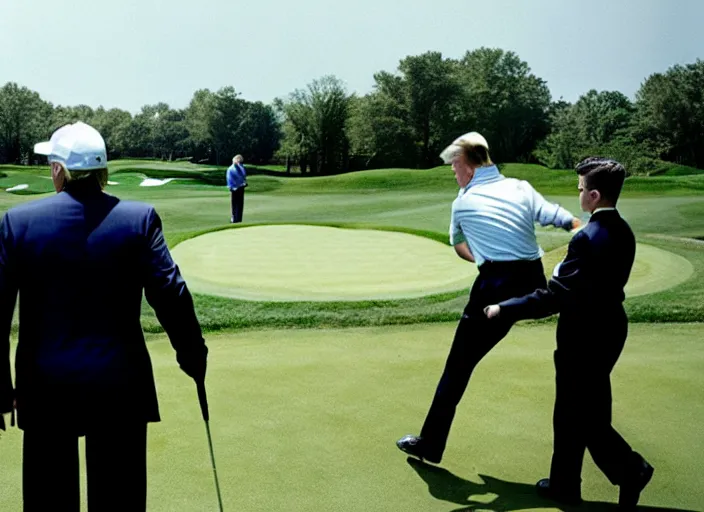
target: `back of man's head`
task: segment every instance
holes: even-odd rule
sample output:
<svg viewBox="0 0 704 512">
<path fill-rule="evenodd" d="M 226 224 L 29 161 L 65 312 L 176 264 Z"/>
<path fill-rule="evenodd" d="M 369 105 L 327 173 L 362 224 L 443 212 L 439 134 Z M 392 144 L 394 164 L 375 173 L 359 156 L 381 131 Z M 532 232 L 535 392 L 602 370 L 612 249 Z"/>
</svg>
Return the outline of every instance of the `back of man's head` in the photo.
<svg viewBox="0 0 704 512">
<path fill-rule="evenodd" d="M 612 159 L 600 157 L 590 157 L 585 159 L 577 165 L 576 170 L 577 174 L 584 177 L 584 184 L 587 189 L 599 191 L 602 198 L 606 201 L 615 205 L 620 195 L 626 175 L 625 168 L 618 162 Z"/>
<path fill-rule="evenodd" d="M 49 164 L 58 164 L 62 167 L 66 184 L 73 182 L 87 180 L 95 180 L 103 188 L 107 183 L 108 172 L 107 167 L 107 155 L 106 146 L 103 138 L 99 132 L 91 126 L 79 121 L 75 123 L 62 126 L 53 132 L 49 141 L 38 143 L 34 145 L 34 153 L 47 156 Z"/>
<path fill-rule="evenodd" d="M 453 143 L 446 147 L 440 155 L 440 158 L 447 164 L 452 162 L 452 160 L 461 154 L 464 154 L 467 163 L 473 167 L 481 167 L 493 164 L 489 154 L 489 147 L 485 138 L 477 132 L 469 132 L 457 138 Z"/>
</svg>

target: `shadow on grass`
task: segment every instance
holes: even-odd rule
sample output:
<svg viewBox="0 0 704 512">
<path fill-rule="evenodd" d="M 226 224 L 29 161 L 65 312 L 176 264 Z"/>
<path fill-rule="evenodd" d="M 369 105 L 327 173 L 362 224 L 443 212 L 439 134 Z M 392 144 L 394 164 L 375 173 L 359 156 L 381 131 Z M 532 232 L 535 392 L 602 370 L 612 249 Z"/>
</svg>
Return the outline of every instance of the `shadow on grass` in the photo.
<svg viewBox="0 0 704 512">
<path fill-rule="evenodd" d="M 534 484 L 511 482 L 480 474 L 483 484 L 466 480 L 440 467 L 434 466 L 410 457 L 406 461 L 428 485 L 429 492 L 434 498 L 464 506 L 451 512 L 466 512 L 477 510 L 500 512 L 522 511 L 540 508 L 552 508 L 568 512 L 592 511 L 597 512 L 616 512 L 621 509 L 614 503 L 584 501 L 580 506 L 565 506 L 537 495 Z M 639 506 L 637 512 L 697 512 L 694 510 Z M 494 499 L 490 496 L 481 495 L 495 495 Z"/>
</svg>

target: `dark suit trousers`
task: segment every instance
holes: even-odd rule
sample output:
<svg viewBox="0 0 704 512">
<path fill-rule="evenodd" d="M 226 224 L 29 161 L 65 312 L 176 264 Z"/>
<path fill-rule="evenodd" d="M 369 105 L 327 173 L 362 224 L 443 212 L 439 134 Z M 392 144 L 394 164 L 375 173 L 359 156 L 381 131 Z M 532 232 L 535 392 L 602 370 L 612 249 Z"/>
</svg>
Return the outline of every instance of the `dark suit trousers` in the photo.
<svg viewBox="0 0 704 512">
<path fill-rule="evenodd" d="M 245 187 L 243 186 L 231 192 L 231 209 L 233 222 L 237 223 L 242 222 L 243 214 L 244 197 Z"/>
<path fill-rule="evenodd" d="M 123 511 L 137 512 L 146 510 L 146 451 L 147 429 L 146 424 L 133 425 L 122 425 L 86 434 L 86 461 L 88 504 L 88 512 L 112 512 Z M 61 433 L 53 429 L 42 430 L 25 430 L 23 438 L 23 490 L 24 512 L 34 512 L 50 510 L 59 510 L 63 512 L 80 512 L 80 485 L 78 445 L 78 436 L 70 433 Z"/>
<path fill-rule="evenodd" d="M 435 455 L 441 456 L 444 451 L 457 406 L 465 391 L 473 370 L 482 358 L 508 334 L 513 322 L 499 319 L 488 320 L 482 310 L 487 306 L 517 296 L 521 296 L 532 292 L 536 289 L 547 287 L 541 260 L 534 261 L 488 262 L 481 265 L 480 272 L 471 289 L 469 301 L 459 322 L 443 373 L 436 390 L 435 395 L 420 434 L 428 451 Z"/>
<path fill-rule="evenodd" d="M 577 315 L 568 319 L 562 313 L 558 330 L 558 347 L 554 355 L 556 374 L 556 394 L 553 420 L 554 432 L 554 450 L 551 469 L 551 485 L 570 493 L 579 493 L 582 467 L 585 449 L 589 449 L 592 458 L 613 485 L 618 485 L 629 475 L 637 457 L 628 444 L 612 426 L 612 400 L 610 374 L 623 349 L 627 335 L 627 317 L 620 306 L 614 314 L 597 314 L 598 324 L 604 328 L 595 333 L 590 329 L 585 332 L 585 315 Z M 574 321 L 574 326 L 561 326 Z"/>
</svg>

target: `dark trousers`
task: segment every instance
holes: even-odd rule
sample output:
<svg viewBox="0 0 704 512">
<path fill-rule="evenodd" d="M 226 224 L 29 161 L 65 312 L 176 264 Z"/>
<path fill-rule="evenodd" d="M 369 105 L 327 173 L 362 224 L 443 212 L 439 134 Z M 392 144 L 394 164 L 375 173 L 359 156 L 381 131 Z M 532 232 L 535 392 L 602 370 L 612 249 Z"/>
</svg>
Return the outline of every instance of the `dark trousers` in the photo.
<svg viewBox="0 0 704 512">
<path fill-rule="evenodd" d="M 612 400 L 610 374 L 622 351 L 627 337 L 627 318 L 620 305 L 614 314 L 597 314 L 598 322 L 604 328 L 594 336 L 590 329 L 588 337 L 578 329 L 585 327 L 585 315 L 571 319 L 562 315 L 560 322 L 575 322 L 575 326 L 568 329 L 558 326 L 558 347 L 554 355 L 556 374 L 556 394 L 553 419 L 554 435 L 554 449 L 551 468 L 551 486 L 567 493 L 579 493 L 582 467 L 585 449 L 589 450 L 594 461 L 612 484 L 619 485 L 630 476 L 638 458 L 629 445 L 611 425 L 612 413 Z M 572 336 L 566 337 L 564 331 L 571 332 Z"/>
<path fill-rule="evenodd" d="M 513 323 L 499 318 L 490 320 L 485 316 L 483 309 L 487 306 L 517 296 L 523 296 L 547 285 L 541 260 L 534 261 L 488 262 L 480 266 L 480 272 L 471 289 L 469 301 L 458 325 L 442 376 L 437 387 L 435 395 L 420 434 L 426 450 L 434 455 L 442 456 L 457 407 L 466 389 L 473 370 L 482 358 L 507 335 Z"/>
<path fill-rule="evenodd" d="M 244 197 L 245 187 L 240 187 L 234 191 L 231 191 L 231 206 L 232 222 L 237 223 L 242 222 L 243 214 Z"/>
<path fill-rule="evenodd" d="M 146 424 L 134 425 L 122 425 L 106 430 L 86 433 L 86 462 L 88 505 L 89 512 L 146 511 L 146 453 L 147 431 Z M 65 512 L 80 512 L 80 494 L 78 436 L 74 434 L 63 434 L 53 429 L 27 430 L 23 434 L 23 512 L 54 510 Z"/>
</svg>

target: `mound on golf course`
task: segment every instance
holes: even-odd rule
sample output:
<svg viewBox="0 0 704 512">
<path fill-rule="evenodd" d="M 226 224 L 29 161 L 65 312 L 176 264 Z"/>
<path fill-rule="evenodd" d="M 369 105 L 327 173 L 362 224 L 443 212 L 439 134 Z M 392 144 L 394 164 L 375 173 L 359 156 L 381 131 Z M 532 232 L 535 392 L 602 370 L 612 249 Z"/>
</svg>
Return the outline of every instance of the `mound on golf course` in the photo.
<svg viewBox="0 0 704 512">
<path fill-rule="evenodd" d="M 446 244 L 411 234 L 377 230 L 301 225 L 268 225 L 223 230 L 205 234 L 182 242 L 173 249 L 173 255 L 193 292 L 249 300 L 282 301 L 343 301 L 409 298 L 467 289 L 472 283 L 477 273 L 476 267 L 458 258 Z M 691 276 L 693 268 L 687 259 L 654 246 L 639 244 L 632 276 L 626 290 L 628 296 L 652 293 L 677 285 Z M 563 258 L 566 251 L 564 247 L 546 254 L 544 262 L 547 273 Z"/>
</svg>

